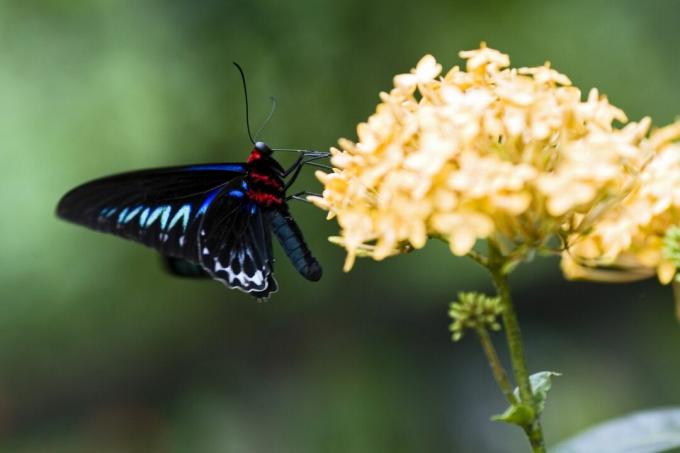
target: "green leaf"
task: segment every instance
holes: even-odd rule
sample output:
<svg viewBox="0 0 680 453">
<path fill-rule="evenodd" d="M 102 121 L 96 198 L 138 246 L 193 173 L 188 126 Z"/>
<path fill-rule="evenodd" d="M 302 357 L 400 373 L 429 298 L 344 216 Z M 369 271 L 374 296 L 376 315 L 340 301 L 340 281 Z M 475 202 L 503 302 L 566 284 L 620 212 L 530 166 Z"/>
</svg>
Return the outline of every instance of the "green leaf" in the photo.
<svg viewBox="0 0 680 453">
<path fill-rule="evenodd" d="M 522 263 L 522 260 L 516 259 L 507 262 L 502 266 L 501 271 L 503 274 L 507 275 L 511 273 L 516 269 L 518 265 Z"/>
<path fill-rule="evenodd" d="M 491 421 L 497 421 L 524 426 L 530 424 L 534 417 L 533 409 L 526 405 L 521 404 L 509 406 L 503 414 L 497 415 L 491 417 Z"/>
<path fill-rule="evenodd" d="M 530 406 L 523 404 L 516 404 L 509 406 L 503 414 L 497 415 L 491 417 L 491 421 L 500 421 L 521 426 L 525 426 L 529 424 L 534 420 L 535 416 L 541 414 L 544 409 L 548 391 L 550 390 L 552 383 L 552 377 L 562 375 L 559 373 L 548 371 L 544 371 L 533 374 L 529 378 L 538 413 L 536 415 L 533 410 Z M 515 388 L 514 393 L 517 400 L 521 401 L 518 388 Z"/>
<path fill-rule="evenodd" d="M 538 416 L 543 412 L 547 398 L 547 392 L 551 389 L 553 376 L 561 376 L 561 373 L 549 371 L 543 371 L 531 375 L 529 378 L 536 405 Z M 514 391 L 515 397 L 519 400 L 521 400 L 518 387 Z"/>
<path fill-rule="evenodd" d="M 675 407 L 638 412 L 602 423 L 565 441 L 550 449 L 550 453 L 583 453 L 588 452 L 611 453 L 654 453 L 680 447 L 680 407 Z"/>
</svg>

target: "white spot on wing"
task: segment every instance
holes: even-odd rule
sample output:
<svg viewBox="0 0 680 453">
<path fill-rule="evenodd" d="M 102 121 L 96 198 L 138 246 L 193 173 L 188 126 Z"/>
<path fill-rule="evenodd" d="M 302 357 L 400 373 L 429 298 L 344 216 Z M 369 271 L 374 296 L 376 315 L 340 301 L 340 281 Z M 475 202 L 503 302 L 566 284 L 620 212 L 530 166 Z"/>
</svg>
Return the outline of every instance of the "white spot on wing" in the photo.
<svg viewBox="0 0 680 453">
<path fill-rule="evenodd" d="M 229 286 L 233 288 L 235 287 L 246 292 L 261 291 L 266 290 L 269 284 L 267 277 L 269 274 L 269 269 L 265 268 L 256 269 L 253 275 L 250 276 L 245 273 L 244 266 L 246 255 L 250 258 L 251 262 L 255 262 L 249 250 L 240 250 L 229 253 L 228 262 L 231 263 L 237 258 L 240 266 L 240 272 L 235 273 L 230 264 L 225 267 L 216 256 L 214 259 L 214 273 L 220 277 Z"/>
<path fill-rule="evenodd" d="M 216 257 L 214 269 L 215 273 L 224 272 L 227 274 L 227 283 L 231 286 L 238 286 L 248 290 L 264 290 L 267 286 L 262 284 L 265 283 L 265 279 L 264 274 L 261 269 L 256 270 L 253 276 L 249 276 L 242 270 L 238 273 L 233 272 L 230 266 L 223 266 Z"/>
</svg>

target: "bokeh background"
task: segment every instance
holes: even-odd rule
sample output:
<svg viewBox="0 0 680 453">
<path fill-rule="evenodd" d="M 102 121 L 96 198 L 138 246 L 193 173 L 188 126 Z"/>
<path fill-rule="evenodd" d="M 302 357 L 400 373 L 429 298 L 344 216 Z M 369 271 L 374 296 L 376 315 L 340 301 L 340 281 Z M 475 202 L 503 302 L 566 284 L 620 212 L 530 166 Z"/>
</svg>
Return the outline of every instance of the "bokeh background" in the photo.
<svg viewBox="0 0 680 453">
<path fill-rule="evenodd" d="M 261 136 L 273 146 L 327 149 L 341 137 L 354 138 L 356 124 L 373 112 L 379 91 L 389 89 L 394 74 L 408 71 L 424 53 L 432 53 L 447 67 L 460 62 L 457 51 L 476 47 L 482 39 L 511 55 L 514 66 L 539 65 L 548 59 L 585 91 L 596 85 L 634 119 L 651 114 L 659 125 L 680 114 L 680 27 L 680 3 L 673 1 L 489 1 L 485 2 L 357 0 L 233 1 L 46 0 L 26 2 L 0 0 L 0 406 L 0 450 L 10 452 L 523 452 L 526 444 L 519 429 L 487 420 L 506 407 L 473 336 L 452 345 L 447 328 L 447 304 L 459 290 L 491 290 L 487 276 L 471 262 L 452 257 L 443 244 L 432 243 L 422 251 L 380 262 L 360 261 L 349 275 L 341 272 L 343 252 L 325 240 L 337 230 L 316 208 L 300 203 L 292 208 L 326 274 L 321 282 L 313 285 L 296 274 L 277 248 L 280 292 L 265 305 L 213 282 L 177 280 L 164 274 L 154 253 L 146 248 L 58 221 L 52 213 L 61 193 L 96 176 L 137 168 L 199 162 L 243 160 L 248 152 L 240 81 L 230 62 L 239 61 L 247 71 L 255 129 L 270 110 L 269 96 L 277 96 L 278 110 Z M 564 372 L 555 384 L 543 419 L 547 437 L 552 444 L 594 423 L 636 410 L 680 403 L 680 326 L 673 315 L 672 292 L 653 281 L 617 286 L 564 282 L 555 259 L 537 259 L 514 274 L 513 283 L 532 369 Z M 319 189 L 309 168 L 298 187 Z"/>
</svg>

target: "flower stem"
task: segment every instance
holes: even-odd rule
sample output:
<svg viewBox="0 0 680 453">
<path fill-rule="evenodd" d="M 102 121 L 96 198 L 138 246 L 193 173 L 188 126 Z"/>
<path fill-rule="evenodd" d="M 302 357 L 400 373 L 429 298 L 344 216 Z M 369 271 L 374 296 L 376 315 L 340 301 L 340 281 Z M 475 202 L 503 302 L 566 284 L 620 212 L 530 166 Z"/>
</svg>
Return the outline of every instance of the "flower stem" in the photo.
<svg viewBox="0 0 680 453">
<path fill-rule="evenodd" d="M 486 356 L 489 362 L 493 375 L 501 390 L 510 404 L 513 405 L 517 404 L 517 400 L 513 392 L 513 388 L 508 378 L 504 368 L 500 360 L 486 328 L 482 327 L 476 328 L 476 330 Z"/>
<path fill-rule="evenodd" d="M 489 266 L 491 274 L 503 307 L 503 319 L 515 380 L 518 385 L 521 403 L 528 405 L 532 410 L 534 415 L 533 420 L 523 427 L 531 445 L 534 453 L 546 451 L 544 443 L 542 430 L 536 404 L 533 395 L 529 378 L 528 368 L 526 362 L 519 324 L 512 301 L 507 277 L 502 269 L 503 265 Z"/>
</svg>

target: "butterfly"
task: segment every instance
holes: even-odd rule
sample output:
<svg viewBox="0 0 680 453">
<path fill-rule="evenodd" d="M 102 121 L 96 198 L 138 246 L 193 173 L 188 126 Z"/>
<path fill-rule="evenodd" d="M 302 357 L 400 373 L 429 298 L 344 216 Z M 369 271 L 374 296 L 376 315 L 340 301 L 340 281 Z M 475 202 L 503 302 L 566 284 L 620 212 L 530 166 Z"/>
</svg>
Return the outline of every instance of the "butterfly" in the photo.
<svg viewBox="0 0 680 453">
<path fill-rule="evenodd" d="M 272 155 L 272 149 L 263 142 L 256 142 L 246 162 L 191 165 L 135 171 L 106 177 L 89 182 L 75 188 L 62 197 L 57 206 L 57 217 L 86 227 L 136 241 L 156 249 L 167 261 L 168 267 L 173 273 L 185 276 L 207 276 L 261 299 L 266 299 L 279 288 L 274 273 L 274 259 L 272 249 L 272 234 L 276 237 L 295 268 L 302 276 L 311 281 L 318 281 L 322 275 L 322 268 L 310 251 L 297 224 L 289 211 L 288 199 L 301 199 L 306 191 L 287 197 L 286 192 L 298 176 L 303 165 L 329 155 L 319 151 L 301 151 L 297 160 L 290 168 L 284 169 Z"/>
</svg>

